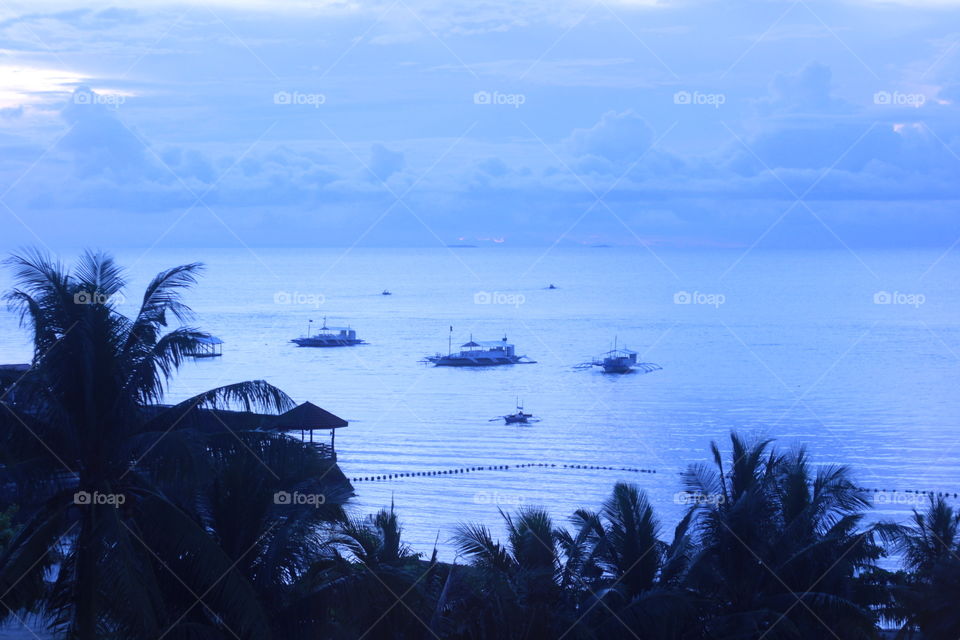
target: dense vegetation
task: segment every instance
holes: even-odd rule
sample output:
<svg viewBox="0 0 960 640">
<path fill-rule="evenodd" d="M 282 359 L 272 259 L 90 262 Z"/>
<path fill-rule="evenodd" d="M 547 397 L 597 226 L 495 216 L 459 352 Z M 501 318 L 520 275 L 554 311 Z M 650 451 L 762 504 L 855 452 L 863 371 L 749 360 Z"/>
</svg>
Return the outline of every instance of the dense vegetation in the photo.
<svg viewBox="0 0 960 640">
<path fill-rule="evenodd" d="M 108 256 L 87 253 L 72 271 L 36 252 L 10 258 L 17 287 L 6 296 L 34 334 L 34 358 L 29 372 L 0 379 L 0 620 L 38 612 L 59 636 L 70 638 L 251 638 L 438 638 L 847 639 L 876 637 L 881 620 L 932 640 L 960 638 L 960 515 L 939 497 L 904 525 L 867 525 L 863 518 L 871 503 L 844 467 L 812 466 L 804 450 L 778 451 L 771 442 L 731 435 L 728 454 L 713 444 L 711 464 L 692 465 L 682 479 L 693 504 L 668 538 L 642 488 L 619 482 L 599 510 L 579 509 L 561 524 L 538 507 L 503 514 L 506 536 L 502 541 L 484 525 L 463 525 L 453 536 L 465 565 L 446 565 L 406 547 L 394 506 L 368 518 L 352 519 L 343 512 L 350 491 L 315 447 L 275 432 L 203 428 L 202 410 L 229 408 L 279 413 L 293 405 L 283 392 L 262 381 L 236 383 L 206 392 L 173 406 L 160 406 L 168 380 L 206 334 L 186 325 L 192 316 L 180 297 L 201 268 L 195 264 L 169 269 L 152 280 L 133 319 L 118 313 L 113 302 L 125 285 L 122 272 Z M 887 553 L 904 558 L 901 572 L 882 571 L 876 564 Z M 277 501 L 282 493 L 324 497 L 322 502 Z"/>
</svg>

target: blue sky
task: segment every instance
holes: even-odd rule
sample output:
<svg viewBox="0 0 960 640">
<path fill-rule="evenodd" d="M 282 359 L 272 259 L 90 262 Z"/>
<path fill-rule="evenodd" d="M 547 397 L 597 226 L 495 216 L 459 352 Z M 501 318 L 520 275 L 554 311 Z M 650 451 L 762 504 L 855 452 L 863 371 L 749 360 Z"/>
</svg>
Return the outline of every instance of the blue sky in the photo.
<svg viewBox="0 0 960 640">
<path fill-rule="evenodd" d="M 563 246 L 601 244 L 676 247 L 950 247 L 960 234 L 960 1 L 735 2 L 667 1 L 307 2 L 203 1 L 187 4 L 150 0 L 130 6 L 39 1 L 3 3 L 0 13 L 0 245 L 85 246 L 438 246 L 448 243 Z"/>
</svg>

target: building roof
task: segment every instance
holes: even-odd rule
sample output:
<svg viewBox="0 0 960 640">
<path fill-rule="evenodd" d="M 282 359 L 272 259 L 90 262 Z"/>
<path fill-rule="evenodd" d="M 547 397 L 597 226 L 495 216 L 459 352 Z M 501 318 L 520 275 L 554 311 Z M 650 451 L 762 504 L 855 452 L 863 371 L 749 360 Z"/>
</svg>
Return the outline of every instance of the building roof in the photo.
<svg viewBox="0 0 960 640">
<path fill-rule="evenodd" d="M 272 430 L 286 431 L 297 430 L 328 429 L 334 429 L 348 426 L 348 422 L 324 409 L 307 401 L 281 415 L 267 419 L 264 428 Z"/>
</svg>

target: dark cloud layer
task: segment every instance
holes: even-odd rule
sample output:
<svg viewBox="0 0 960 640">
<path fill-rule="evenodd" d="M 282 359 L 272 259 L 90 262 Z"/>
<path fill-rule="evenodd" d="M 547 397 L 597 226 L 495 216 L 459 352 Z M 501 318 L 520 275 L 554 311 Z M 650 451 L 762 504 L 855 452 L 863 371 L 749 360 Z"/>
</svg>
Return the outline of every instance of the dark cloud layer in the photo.
<svg viewBox="0 0 960 640">
<path fill-rule="evenodd" d="M 775 70 L 760 55 L 745 58 L 722 82 L 673 78 L 659 67 L 648 84 L 624 82 L 637 50 L 618 32 L 596 58 L 618 63 L 591 63 L 572 39 L 553 54 L 579 57 L 538 71 L 538 59 L 478 65 L 476 78 L 446 59 L 452 54 L 423 30 L 357 42 L 334 73 L 307 55 L 287 60 L 302 28 L 275 16 L 260 27 L 234 13 L 217 51 L 196 65 L 223 64 L 224 82 L 191 83 L 178 51 L 209 47 L 194 37 L 216 25 L 191 15 L 170 31 L 159 59 L 135 59 L 128 77 L 92 79 L 59 95 L 0 108 L 5 159 L 0 168 L 11 187 L 3 198 L 27 226 L 41 228 L 57 243 L 89 244 L 106 235 L 111 243 L 150 244 L 158 232 L 194 243 L 298 244 L 309 238 L 340 245 L 357 241 L 410 244 L 497 237 L 516 244 L 585 243 L 746 246 L 783 218 L 770 243 L 800 246 L 860 245 L 871 246 L 945 245 L 960 233 L 960 123 L 958 57 L 945 48 L 938 59 L 933 26 L 925 57 L 905 55 L 895 81 L 870 79 L 846 51 L 812 46 L 806 59 Z M 0 33 L 39 24 L 73 43 L 86 30 L 108 38 L 125 29 L 149 31 L 156 14 L 111 8 L 7 19 Z M 506 42 L 531 28 L 519 21 L 503 31 L 451 33 L 469 57 L 471 42 Z M 31 236 L 19 223 L 7 218 L 3 225 L 12 243 Z M 230 40 L 241 60 L 227 66 L 223 49 Z M 296 79 L 274 72 L 282 57 Z M 615 22 L 588 28 L 615 33 Z M 663 66 L 645 57 L 638 70 Z M 554 81 L 558 67 L 568 74 L 566 84 Z M 558 25 L 549 25 L 537 35 L 557 34 Z M 290 41 L 277 37 L 286 23 Z M 380 65 L 396 76 L 380 76 Z"/>
</svg>

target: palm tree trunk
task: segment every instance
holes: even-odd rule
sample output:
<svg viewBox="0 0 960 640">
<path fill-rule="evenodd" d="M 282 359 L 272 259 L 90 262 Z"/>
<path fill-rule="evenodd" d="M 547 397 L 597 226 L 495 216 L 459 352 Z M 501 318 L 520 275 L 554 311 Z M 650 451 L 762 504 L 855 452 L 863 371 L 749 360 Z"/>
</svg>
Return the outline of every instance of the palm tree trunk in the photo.
<svg viewBox="0 0 960 640">
<path fill-rule="evenodd" d="M 95 530 L 97 510 L 94 505 L 86 505 L 86 517 L 83 517 L 79 538 L 77 542 L 77 577 L 74 596 L 75 605 L 74 620 L 74 637 L 78 640 L 96 640 L 97 622 L 97 593 L 98 589 L 96 572 L 97 560 Z"/>
</svg>

